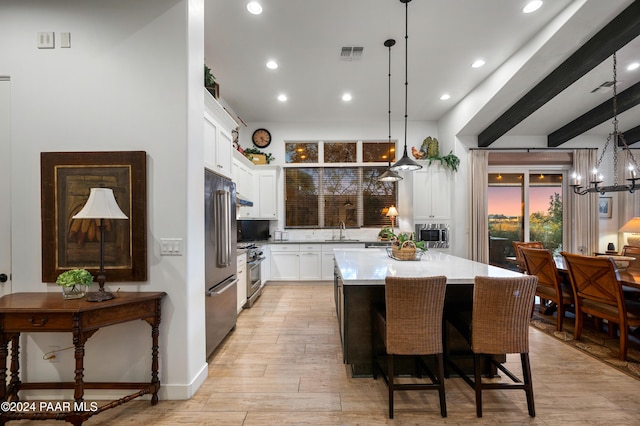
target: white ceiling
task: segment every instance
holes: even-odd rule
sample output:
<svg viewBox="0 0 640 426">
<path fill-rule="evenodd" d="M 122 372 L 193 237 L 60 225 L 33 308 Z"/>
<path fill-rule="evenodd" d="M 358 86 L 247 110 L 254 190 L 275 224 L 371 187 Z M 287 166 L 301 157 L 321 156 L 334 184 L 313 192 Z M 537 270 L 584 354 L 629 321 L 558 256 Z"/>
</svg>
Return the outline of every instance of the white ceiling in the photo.
<svg viewBox="0 0 640 426">
<path fill-rule="evenodd" d="M 397 40 L 391 52 L 392 96 L 392 114 L 394 121 L 404 118 L 405 42 L 405 5 L 398 0 L 260 0 L 264 10 L 261 15 L 250 15 L 246 9 L 247 0 L 205 0 L 205 63 L 210 66 L 220 86 L 221 96 L 245 122 L 335 122 L 387 120 L 388 49 L 382 44 L 388 37 Z M 465 131 L 476 135 L 629 5 L 634 0 L 545 0 L 542 8 L 528 16 L 520 12 L 528 0 L 416 0 L 408 3 L 409 18 L 408 35 L 408 112 L 409 120 L 438 120 L 487 78 L 502 82 L 481 110 L 474 113 Z M 509 134 L 526 135 L 546 135 L 607 99 L 612 92 L 588 93 L 595 87 L 612 77 L 612 64 L 607 60 L 514 128 Z M 640 61 L 640 43 L 635 40 L 618 53 L 619 92 L 640 80 L 640 70 L 628 74 L 620 68 L 631 60 Z M 339 60 L 342 46 L 363 46 L 365 51 L 360 59 L 349 61 Z M 635 118 L 636 122 L 627 128 L 640 124 L 640 107 L 620 115 L 621 130 Z M 568 7 L 576 10 L 564 25 L 557 25 Z M 469 66 L 476 58 L 483 58 L 487 65 L 477 70 Z M 265 65 L 271 58 L 279 63 L 278 70 L 268 70 Z M 350 104 L 341 101 L 344 91 L 354 95 Z M 611 126 L 606 123 L 593 130 L 607 134 Z M 275 97 L 284 92 L 289 100 L 282 104 Z M 445 92 L 452 96 L 447 102 L 438 99 Z M 533 46 L 544 35 L 546 42 Z"/>
</svg>

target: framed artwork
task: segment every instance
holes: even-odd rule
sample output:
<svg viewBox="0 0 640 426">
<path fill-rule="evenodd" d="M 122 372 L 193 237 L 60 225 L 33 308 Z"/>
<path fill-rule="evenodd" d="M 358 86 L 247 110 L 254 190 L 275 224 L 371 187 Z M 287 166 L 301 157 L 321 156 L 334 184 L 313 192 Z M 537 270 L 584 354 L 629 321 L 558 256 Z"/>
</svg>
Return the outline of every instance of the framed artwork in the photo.
<svg viewBox="0 0 640 426">
<path fill-rule="evenodd" d="M 599 217 L 602 218 L 612 218 L 612 197 L 600 197 L 599 200 Z"/>
<path fill-rule="evenodd" d="M 96 277 L 100 266 L 100 233 L 98 229 L 99 219 L 72 219 L 84 206 L 89 196 L 91 188 L 100 187 L 111 188 L 118 204 L 129 220 L 105 220 L 104 249 L 104 265 L 108 282 L 147 281 L 147 262 L 146 151 L 114 151 L 110 152 L 41 152 L 42 281 L 49 283 L 54 282 L 59 274 L 70 269 L 85 268 Z"/>
</svg>

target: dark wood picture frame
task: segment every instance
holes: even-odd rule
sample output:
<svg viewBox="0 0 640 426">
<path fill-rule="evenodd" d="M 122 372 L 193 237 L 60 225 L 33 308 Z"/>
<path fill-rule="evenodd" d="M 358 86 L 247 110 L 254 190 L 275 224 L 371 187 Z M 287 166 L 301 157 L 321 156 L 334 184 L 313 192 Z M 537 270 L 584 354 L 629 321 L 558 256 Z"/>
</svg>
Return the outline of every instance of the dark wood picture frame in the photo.
<svg viewBox="0 0 640 426">
<path fill-rule="evenodd" d="M 81 223 L 71 218 L 85 205 L 92 187 L 106 187 L 112 189 L 120 208 L 127 216 L 129 220 L 107 220 L 104 242 L 105 252 L 105 269 L 108 282 L 147 281 L 146 151 L 112 151 L 108 152 L 41 152 L 41 211 L 42 233 L 42 281 L 49 283 L 54 282 L 59 274 L 69 269 L 84 268 L 97 277 L 100 264 L 100 239 L 96 224 L 86 219 Z"/>
</svg>

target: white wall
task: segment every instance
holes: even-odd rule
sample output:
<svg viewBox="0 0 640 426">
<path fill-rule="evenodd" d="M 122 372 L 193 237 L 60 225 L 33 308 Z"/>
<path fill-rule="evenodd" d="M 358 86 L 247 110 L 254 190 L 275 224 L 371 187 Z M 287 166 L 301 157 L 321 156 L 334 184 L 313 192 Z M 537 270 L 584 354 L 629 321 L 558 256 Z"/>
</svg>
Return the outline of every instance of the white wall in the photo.
<svg viewBox="0 0 640 426">
<path fill-rule="evenodd" d="M 111 0 L 107 2 L 89 2 L 82 0 L 4 0 L 0 6 L 0 37 L 3 46 L 0 75 L 10 75 L 12 82 L 11 127 L 12 168 L 11 205 L 12 218 L 13 292 L 61 291 L 55 285 L 41 283 L 40 184 L 40 151 L 91 151 L 142 150 L 147 151 L 148 281 L 140 283 L 106 283 L 111 290 L 134 291 L 165 291 L 160 332 L 160 373 L 162 398 L 189 398 L 206 375 L 203 320 L 202 199 L 202 124 L 203 105 L 201 84 L 203 41 L 202 0 Z M 150 378 L 150 327 L 142 321 L 102 329 L 89 339 L 86 346 L 85 371 L 87 380 L 111 380 L 140 381 Z M 62 352 L 60 363 L 52 364 L 41 359 L 51 345 L 72 346 L 70 335 L 34 334 L 23 338 L 22 361 L 24 380 L 41 381 L 73 378 L 73 351 Z M 156 240 L 164 237 L 185 238 L 186 256 L 160 258 Z M 36 33 L 54 30 L 56 38 L 56 49 L 36 49 Z M 71 49 L 59 48 L 60 32 L 71 32 Z"/>
</svg>

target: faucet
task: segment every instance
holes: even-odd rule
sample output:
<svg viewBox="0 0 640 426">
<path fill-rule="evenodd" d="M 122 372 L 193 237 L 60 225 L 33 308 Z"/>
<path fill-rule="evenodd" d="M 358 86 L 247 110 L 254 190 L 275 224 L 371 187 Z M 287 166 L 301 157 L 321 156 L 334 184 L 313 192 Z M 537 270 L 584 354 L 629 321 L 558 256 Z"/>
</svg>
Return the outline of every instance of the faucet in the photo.
<svg viewBox="0 0 640 426">
<path fill-rule="evenodd" d="M 347 236 L 342 234 L 344 230 L 346 233 L 346 226 L 344 221 L 340 221 L 340 230 L 339 239 L 342 240 Z"/>
</svg>

